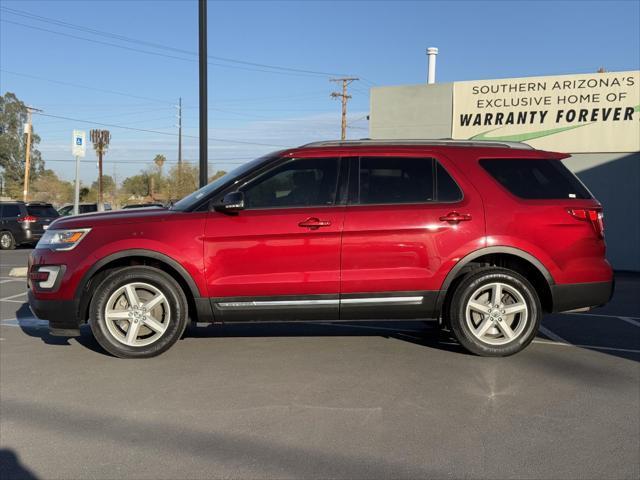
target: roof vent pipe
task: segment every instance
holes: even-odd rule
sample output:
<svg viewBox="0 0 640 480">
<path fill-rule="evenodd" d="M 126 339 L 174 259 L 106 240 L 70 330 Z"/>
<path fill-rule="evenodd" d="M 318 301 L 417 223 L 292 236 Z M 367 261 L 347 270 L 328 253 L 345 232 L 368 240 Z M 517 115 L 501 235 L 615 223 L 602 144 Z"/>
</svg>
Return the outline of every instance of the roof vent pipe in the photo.
<svg viewBox="0 0 640 480">
<path fill-rule="evenodd" d="M 438 48 L 434 47 L 431 47 L 426 50 L 428 58 L 428 69 L 427 84 L 434 84 L 436 75 L 436 57 L 438 54 Z"/>
</svg>

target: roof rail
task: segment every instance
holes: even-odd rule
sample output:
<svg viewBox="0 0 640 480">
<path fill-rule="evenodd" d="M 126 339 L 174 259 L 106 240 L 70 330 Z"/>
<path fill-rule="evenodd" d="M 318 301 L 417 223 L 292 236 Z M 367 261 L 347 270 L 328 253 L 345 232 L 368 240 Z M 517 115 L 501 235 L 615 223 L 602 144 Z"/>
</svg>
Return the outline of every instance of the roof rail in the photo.
<svg viewBox="0 0 640 480">
<path fill-rule="evenodd" d="M 301 146 L 298 148 L 328 147 L 331 146 L 365 146 L 372 145 L 427 146 L 448 146 L 471 147 L 504 148 L 508 148 L 526 150 L 534 150 L 534 148 L 527 144 L 519 142 L 480 140 L 456 140 L 448 138 L 444 139 L 370 139 L 366 138 L 357 140 L 336 140 L 312 142 Z"/>
</svg>

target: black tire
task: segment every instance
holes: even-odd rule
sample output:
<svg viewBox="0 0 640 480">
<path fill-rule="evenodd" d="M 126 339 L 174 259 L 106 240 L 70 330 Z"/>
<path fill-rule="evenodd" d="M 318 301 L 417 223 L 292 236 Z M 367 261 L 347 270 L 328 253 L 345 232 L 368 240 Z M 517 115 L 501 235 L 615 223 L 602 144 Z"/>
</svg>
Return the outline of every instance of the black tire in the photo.
<svg viewBox="0 0 640 480">
<path fill-rule="evenodd" d="M 5 250 L 12 250 L 16 248 L 15 240 L 11 232 L 7 231 L 2 231 L 0 234 L 0 249 Z"/>
<path fill-rule="evenodd" d="M 94 294 L 91 300 L 89 324 L 98 343 L 108 352 L 117 357 L 124 358 L 146 358 L 156 356 L 168 350 L 182 335 L 188 322 L 187 302 L 184 292 L 174 278 L 165 272 L 155 268 L 146 266 L 132 266 L 117 269 L 112 271 L 95 287 Z M 162 308 L 168 308 L 168 319 L 166 329 L 163 333 L 158 334 L 158 339 L 149 345 L 139 346 L 127 345 L 120 340 L 110 331 L 105 318 L 105 310 L 111 296 L 121 288 L 132 283 L 140 283 L 151 285 L 164 295 L 166 302 Z M 120 322 L 131 329 L 130 320 L 124 320 Z M 127 334 L 123 326 L 123 333 Z"/>
<path fill-rule="evenodd" d="M 496 357 L 513 355 L 523 350 L 536 336 L 542 316 L 542 309 L 538 294 L 529 281 L 518 273 L 504 268 L 492 267 L 486 267 L 467 275 L 458 283 L 448 307 L 448 318 L 453 334 L 462 346 L 469 351 L 480 356 L 491 356 Z M 507 336 L 503 335 L 498 323 L 493 323 L 492 331 L 499 331 L 497 340 L 507 342 L 500 345 L 488 343 L 474 335 L 467 321 L 467 305 L 473 294 L 483 287 L 494 283 L 505 284 L 519 293 L 523 298 L 527 308 L 526 321 L 522 315 L 514 316 L 511 325 L 515 324 L 517 317 L 523 323 L 519 334 L 509 341 Z M 503 317 L 499 316 L 501 322 Z"/>
</svg>

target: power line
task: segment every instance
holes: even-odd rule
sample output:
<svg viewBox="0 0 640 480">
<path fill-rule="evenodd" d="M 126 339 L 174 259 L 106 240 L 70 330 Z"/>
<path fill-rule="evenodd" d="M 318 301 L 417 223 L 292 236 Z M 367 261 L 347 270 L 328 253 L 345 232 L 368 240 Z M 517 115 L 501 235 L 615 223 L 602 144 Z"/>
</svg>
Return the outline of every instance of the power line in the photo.
<svg viewBox="0 0 640 480">
<path fill-rule="evenodd" d="M 89 33 L 96 35 L 136 44 L 143 45 L 158 49 L 171 51 L 188 55 L 197 56 L 196 52 L 138 39 L 122 35 L 90 28 L 59 20 L 30 13 L 26 11 L 5 7 L 0 8 L 10 14 L 42 22 Z M 207 55 L 207 58 L 222 61 L 250 66 L 259 67 L 291 72 L 322 76 L 332 76 L 343 75 L 339 73 L 320 71 L 253 62 L 231 58 L 211 55 Z"/>
<path fill-rule="evenodd" d="M 8 70 L 0 68 L 0 72 L 18 76 L 56 84 L 117 95 L 132 98 L 148 100 L 159 103 L 170 105 L 167 109 L 174 107 L 174 102 L 155 98 L 141 96 L 134 94 L 118 91 L 103 89 L 86 85 L 67 82 L 49 78 L 18 72 Z M 221 109 L 210 107 L 208 110 L 231 114 L 240 116 L 269 119 L 270 117 L 249 114 L 237 109 L 234 110 Z M 275 96 L 273 97 L 263 97 L 242 99 L 242 101 L 265 101 L 269 99 L 296 99 L 301 97 L 295 96 Z M 310 111 L 306 109 L 261 109 L 249 108 L 248 110 L 253 112 L 258 111 Z M 189 110 L 199 108 L 196 106 L 182 107 Z M 223 102 L 231 102 L 240 101 L 241 99 L 226 100 Z M 306 94 L 301 98 L 310 98 Z"/>
<path fill-rule="evenodd" d="M 192 62 L 197 62 L 197 59 L 187 58 L 165 53 L 155 52 L 104 41 L 93 39 L 36 26 L 4 19 L 0 19 L 0 22 L 11 24 L 22 27 L 54 34 L 75 39 L 136 52 L 151 55 L 185 61 Z M 300 73 L 287 71 L 269 70 L 217 63 L 211 62 L 207 62 L 208 65 L 219 67 L 266 73 L 295 76 L 319 76 L 326 77 L 330 74 L 306 73 Z"/>
<path fill-rule="evenodd" d="M 109 160 L 105 163 L 114 164 L 127 164 L 131 165 L 140 164 L 152 164 L 154 160 Z M 215 161 L 207 162 L 211 165 L 215 164 L 230 165 L 241 165 L 258 157 L 252 156 L 254 157 L 248 157 L 243 161 L 229 161 L 221 159 Z M 50 162 L 71 163 L 71 162 L 75 163 L 75 159 L 43 159 L 44 163 Z M 94 160 L 81 160 L 80 164 L 88 164 L 95 165 L 96 161 Z M 198 160 L 182 160 L 182 163 L 196 164 Z M 166 161 L 165 164 L 172 165 L 178 165 L 179 161 Z"/>
<path fill-rule="evenodd" d="M 179 134 L 172 132 L 164 132 L 156 130 L 137 128 L 117 124 L 113 124 L 73 118 L 58 115 L 48 114 L 37 112 L 38 115 L 66 120 L 83 123 L 121 129 L 164 135 L 172 136 L 176 136 Z M 208 141 L 258 146 L 281 147 L 287 147 L 286 145 L 262 143 L 258 142 L 252 142 L 237 140 L 208 137 Z M 183 137 L 194 138 L 199 138 L 198 136 L 192 135 L 183 135 Z"/>
<path fill-rule="evenodd" d="M 171 105 L 174 103 L 167 100 L 165 100 L 132 94 L 123 92 L 99 88 L 73 83 L 42 77 L 32 75 L 8 70 L 4 69 L 0 69 L 1 72 L 7 73 L 18 76 L 35 79 L 48 82 L 69 86 L 76 88 L 80 88 L 127 97 L 146 100 Z"/>
</svg>

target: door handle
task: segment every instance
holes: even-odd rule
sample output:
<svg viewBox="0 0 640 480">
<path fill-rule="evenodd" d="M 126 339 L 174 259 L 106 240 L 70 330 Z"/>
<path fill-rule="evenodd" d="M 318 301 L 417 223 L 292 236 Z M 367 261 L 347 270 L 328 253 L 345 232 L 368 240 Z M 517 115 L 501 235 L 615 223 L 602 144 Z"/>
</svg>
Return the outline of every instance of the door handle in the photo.
<svg viewBox="0 0 640 480">
<path fill-rule="evenodd" d="M 469 214 L 461 214 L 457 212 L 453 211 L 455 212 L 450 212 L 446 215 L 439 218 L 440 221 L 444 221 L 456 224 L 462 221 L 470 221 L 473 217 Z"/>
<path fill-rule="evenodd" d="M 299 227 L 308 228 L 313 230 L 317 229 L 321 227 L 326 227 L 331 225 L 330 221 L 321 220 L 315 217 L 311 217 L 299 223 L 298 222 Z"/>
</svg>

